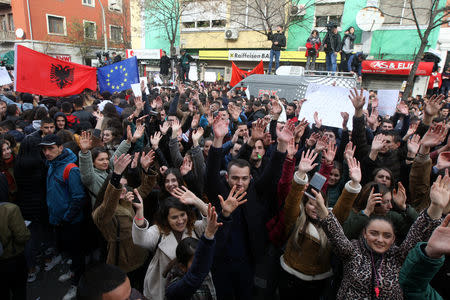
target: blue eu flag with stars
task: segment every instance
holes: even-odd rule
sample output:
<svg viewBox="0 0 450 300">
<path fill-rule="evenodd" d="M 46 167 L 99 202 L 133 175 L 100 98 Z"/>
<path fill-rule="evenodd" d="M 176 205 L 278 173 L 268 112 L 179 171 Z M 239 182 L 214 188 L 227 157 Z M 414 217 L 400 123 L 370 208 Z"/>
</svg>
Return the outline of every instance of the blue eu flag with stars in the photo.
<svg viewBox="0 0 450 300">
<path fill-rule="evenodd" d="M 139 83 L 139 76 L 137 60 L 136 56 L 127 59 L 104 67 L 98 68 L 97 75 L 100 91 L 101 92 L 107 91 L 112 93 L 121 91 L 126 90 L 131 88 L 131 84 Z"/>
</svg>

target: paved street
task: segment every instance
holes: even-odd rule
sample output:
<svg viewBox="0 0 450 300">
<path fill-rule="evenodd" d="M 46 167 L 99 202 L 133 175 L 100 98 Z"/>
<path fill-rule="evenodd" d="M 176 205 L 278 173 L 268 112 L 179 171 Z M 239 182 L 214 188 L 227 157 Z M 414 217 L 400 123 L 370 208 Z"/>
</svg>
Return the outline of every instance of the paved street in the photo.
<svg viewBox="0 0 450 300">
<path fill-rule="evenodd" d="M 43 267 L 41 267 L 41 271 L 38 273 L 36 281 L 27 285 L 27 299 L 30 300 L 52 300 L 61 299 L 70 287 L 70 282 L 61 283 L 58 281 L 58 277 L 69 270 L 69 265 L 65 264 L 59 264 L 54 267 L 51 271 L 47 272 L 43 270 Z"/>
</svg>

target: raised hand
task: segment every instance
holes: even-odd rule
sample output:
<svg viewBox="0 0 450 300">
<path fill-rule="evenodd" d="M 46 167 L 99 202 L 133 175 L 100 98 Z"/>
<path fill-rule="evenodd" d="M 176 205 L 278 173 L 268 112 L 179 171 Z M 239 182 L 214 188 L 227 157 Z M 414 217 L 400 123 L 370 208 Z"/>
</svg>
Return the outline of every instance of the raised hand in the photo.
<svg viewBox="0 0 450 300">
<path fill-rule="evenodd" d="M 280 104 L 277 100 L 273 100 L 275 101 L 272 101 L 271 114 L 273 117 L 279 117 L 279 116 L 282 112 L 282 108 Z"/>
<path fill-rule="evenodd" d="M 139 97 L 135 97 L 134 102 L 135 105 L 137 110 L 140 112 L 142 111 L 144 107 L 144 103 L 141 96 L 137 96 Z M 136 116 L 137 117 L 139 114 Z"/>
<path fill-rule="evenodd" d="M 229 217 L 237 207 L 247 202 L 247 200 L 243 198 L 245 197 L 247 193 L 245 191 L 241 190 L 237 190 L 236 186 L 233 186 L 228 196 L 228 198 L 224 201 L 223 197 L 220 195 L 218 195 L 222 209 L 222 215 L 225 217 Z"/>
<path fill-rule="evenodd" d="M 373 212 L 376 205 L 377 204 L 381 204 L 382 202 L 382 194 L 380 193 L 374 193 L 374 188 L 372 187 L 370 192 L 369 197 L 367 201 L 366 207 L 363 212 L 364 212 L 365 215 L 370 216 Z"/>
<path fill-rule="evenodd" d="M 409 138 L 409 137 L 415 133 L 418 127 L 419 123 L 415 122 L 416 123 L 411 123 L 409 126 L 408 130 L 404 138 L 403 139 L 405 140 Z"/>
<path fill-rule="evenodd" d="M 440 125 L 436 125 L 429 128 L 425 135 L 423 137 L 421 141 L 422 146 L 431 148 L 436 146 L 443 142 L 445 138 L 446 134 L 446 130 L 445 126 Z"/>
<path fill-rule="evenodd" d="M 372 108 L 372 112 L 370 116 L 367 118 L 367 122 L 368 124 L 371 128 L 373 130 L 377 128 L 378 118 L 379 113 L 377 108 Z"/>
<path fill-rule="evenodd" d="M 295 139 L 295 140 L 298 144 L 303 135 L 305 130 L 308 125 L 308 121 L 304 120 L 306 119 L 304 117 L 297 126 L 296 126 L 294 131 Z"/>
<path fill-rule="evenodd" d="M 192 137 L 193 145 L 195 147 L 199 145 L 199 141 L 201 137 L 202 137 L 204 133 L 204 129 L 201 127 L 199 127 L 195 130 L 194 130 L 191 137 Z"/>
<path fill-rule="evenodd" d="M 337 151 L 337 146 L 333 143 L 328 143 L 326 148 L 325 149 L 323 153 L 323 156 L 328 164 L 332 164 Z"/>
<path fill-rule="evenodd" d="M 154 132 L 156 133 L 152 136 L 150 136 L 150 142 L 153 150 L 157 150 L 159 147 L 159 143 L 162 137 L 161 132 L 157 131 L 159 132 Z"/>
<path fill-rule="evenodd" d="M 435 259 L 442 257 L 444 255 L 449 255 L 450 253 L 450 213 L 445 218 L 440 226 L 435 229 L 427 243 L 425 248 L 425 252 L 428 257 Z"/>
<path fill-rule="evenodd" d="M 177 138 L 180 130 L 181 128 L 181 124 L 177 117 L 172 123 L 171 125 L 172 131 L 172 139 L 175 138 Z"/>
<path fill-rule="evenodd" d="M 103 121 L 104 117 L 104 115 L 99 111 L 95 111 L 91 114 L 96 118 L 97 122 L 102 121 Z"/>
<path fill-rule="evenodd" d="M 122 154 L 122 155 L 118 157 L 116 155 L 114 158 L 114 164 L 113 162 L 114 168 L 114 173 L 121 175 L 127 167 L 131 162 L 131 155 L 129 154 Z"/>
<path fill-rule="evenodd" d="M 401 101 L 396 107 L 396 112 L 403 115 L 407 115 L 409 114 L 409 110 L 408 106 L 405 102 Z"/>
<path fill-rule="evenodd" d="M 415 134 L 408 140 L 407 145 L 408 153 L 408 157 L 412 157 L 411 158 L 415 157 L 420 147 L 420 136 L 417 134 Z"/>
<path fill-rule="evenodd" d="M 295 143 L 295 139 L 293 137 L 289 143 L 287 149 L 287 158 L 292 159 L 293 159 L 298 150 L 299 146 L 299 145 Z"/>
<path fill-rule="evenodd" d="M 316 144 L 315 150 L 318 154 L 319 153 L 326 149 L 329 141 L 328 137 L 324 136 L 323 136 L 319 138 Z"/>
<path fill-rule="evenodd" d="M 166 166 L 161 166 L 159 169 L 160 174 L 162 175 L 166 174 L 165 173 L 168 169 L 168 167 Z"/>
<path fill-rule="evenodd" d="M 356 146 L 353 146 L 353 144 L 351 141 L 346 145 L 344 153 L 344 157 L 348 164 L 349 159 L 353 158 L 354 157 L 355 149 L 356 151 Z"/>
<path fill-rule="evenodd" d="M 439 170 L 450 168 L 450 151 L 444 151 L 446 152 L 441 152 L 438 157 L 436 167 Z"/>
<path fill-rule="evenodd" d="M 263 140 L 264 138 L 264 134 L 265 128 L 264 124 L 265 124 L 262 119 L 258 119 L 257 121 L 252 123 L 252 127 L 251 136 L 252 141 L 255 142 L 258 140 Z"/>
<path fill-rule="evenodd" d="M 287 145 L 292 138 L 294 137 L 295 125 L 293 122 L 287 122 L 281 131 L 278 135 L 278 143 L 284 143 Z"/>
<path fill-rule="evenodd" d="M 146 172 L 148 172 L 149 167 L 153 164 L 155 156 L 155 152 L 152 150 L 150 150 L 146 155 L 143 151 L 140 160 L 140 161 L 142 169 Z"/>
<path fill-rule="evenodd" d="M 219 227 L 223 225 L 223 223 L 216 222 L 218 217 L 217 214 L 215 210 L 215 207 L 210 204 L 208 204 L 207 217 L 207 225 L 204 233 L 205 237 L 209 239 L 213 239 Z"/>
<path fill-rule="evenodd" d="M 424 111 L 426 115 L 430 116 L 434 116 L 438 114 L 439 111 L 445 103 L 444 98 L 445 98 L 444 95 L 438 95 L 440 96 L 433 95 L 430 99 L 426 100 L 425 101 L 425 107 Z"/>
<path fill-rule="evenodd" d="M 393 200 L 394 202 L 400 209 L 405 210 L 406 208 L 406 202 L 407 198 L 406 194 L 406 190 L 400 181 L 399 183 L 398 181 L 398 189 L 394 189 L 393 192 Z"/>
<path fill-rule="evenodd" d="M 219 116 L 217 116 L 214 120 L 212 124 L 213 128 L 214 136 L 214 138 L 222 139 L 228 134 L 229 130 L 229 120 L 224 120 Z"/>
<path fill-rule="evenodd" d="M 349 176 L 352 181 L 353 185 L 356 185 L 360 183 L 361 181 L 362 175 L 360 166 L 360 162 L 355 159 L 355 158 L 352 157 L 348 159 L 347 162 L 349 169 Z"/>
<path fill-rule="evenodd" d="M 311 135 L 307 140 L 306 143 L 308 147 L 312 148 L 317 142 L 320 138 L 321 137 L 319 133 L 316 132 L 312 134 Z"/>
<path fill-rule="evenodd" d="M 134 196 L 132 200 L 132 201 L 132 205 L 136 208 L 136 214 L 134 220 L 137 226 L 141 227 L 145 224 L 144 217 L 144 211 L 143 200 L 138 190 L 134 188 L 133 193 L 134 191 Z M 137 201 L 133 201 L 135 199 L 139 200 Z"/>
<path fill-rule="evenodd" d="M 317 166 L 317 163 L 314 163 L 318 155 L 318 154 L 313 151 L 309 150 L 306 151 L 308 152 L 302 152 L 301 158 L 300 162 L 298 166 L 298 172 L 300 176 L 300 178 L 303 178 L 305 174 L 312 170 L 313 169 Z"/>
<path fill-rule="evenodd" d="M 431 202 L 430 206 L 428 210 L 429 215 L 434 219 L 441 218 L 442 212 L 447 205 L 449 201 L 450 193 L 450 178 L 447 171 L 445 177 L 439 176 L 435 181 L 430 190 L 430 196 Z M 430 212 L 431 208 L 432 210 L 431 215 Z"/>
<path fill-rule="evenodd" d="M 342 112 L 340 113 L 342 118 L 343 118 L 343 121 L 342 126 L 344 130 L 347 130 L 348 129 L 347 125 L 349 120 L 349 114 L 346 112 Z"/>
<path fill-rule="evenodd" d="M 80 148 L 81 152 L 85 154 L 91 149 L 92 149 L 92 137 L 91 132 L 85 131 L 83 131 L 80 138 L 79 143 Z"/>
<path fill-rule="evenodd" d="M 321 193 L 316 191 L 317 190 L 312 189 L 311 191 L 315 199 L 313 199 L 312 204 L 314 205 L 315 209 L 316 212 L 319 219 L 323 219 L 327 217 L 329 213 L 328 208 L 326 207 L 324 199 Z"/>
<path fill-rule="evenodd" d="M 315 125 L 316 128 L 321 128 L 322 124 L 322 119 L 319 119 L 318 114 L 318 112 L 316 111 L 313 116 L 314 117 Z"/>
<path fill-rule="evenodd" d="M 196 205 L 198 200 L 202 201 L 193 193 L 190 190 L 183 186 L 182 186 L 174 189 L 171 194 L 175 197 L 179 199 L 180 201 L 181 202 L 186 205 Z"/>
<path fill-rule="evenodd" d="M 191 126 L 192 129 L 196 129 L 198 127 L 200 118 L 200 114 L 195 114 L 192 119 Z"/>
<path fill-rule="evenodd" d="M 350 92 L 349 98 L 351 101 L 355 109 L 355 114 L 357 117 L 361 117 L 362 116 L 362 112 L 365 102 L 366 101 L 364 96 L 363 95 L 363 89 L 360 90 L 358 94 L 358 91 L 355 87 L 352 91 L 351 89 Z"/>
<path fill-rule="evenodd" d="M 160 132 L 163 134 L 161 135 L 165 135 L 170 127 L 170 126 L 169 122 L 165 121 L 161 126 L 160 124 Z"/>
<path fill-rule="evenodd" d="M 184 176 L 189 173 L 192 169 L 192 161 L 185 156 L 183 160 L 183 162 L 181 166 L 180 167 L 180 172 L 182 176 Z"/>
<path fill-rule="evenodd" d="M 133 135 L 131 142 L 134 143 L 143 136 L 145 129 L 145 124 L 140 124 L 136 126 L 136 129 Z"/>
<path fill-rule="evenodd" d="M 137 168 L 138 164 L 139 158 L 140 153 L 139 152 L 135 152 L 130 167 L 132 169 Z"/>
<path fill-rule="evenodd" d="M 376 151 L 378 152 L 384 147 L 386 143 L 384 138 L 385 138 L 383 134 L 379 134 L 375 136 L 372 143 L 371 148 L 372 151 Z"/>
</svg>

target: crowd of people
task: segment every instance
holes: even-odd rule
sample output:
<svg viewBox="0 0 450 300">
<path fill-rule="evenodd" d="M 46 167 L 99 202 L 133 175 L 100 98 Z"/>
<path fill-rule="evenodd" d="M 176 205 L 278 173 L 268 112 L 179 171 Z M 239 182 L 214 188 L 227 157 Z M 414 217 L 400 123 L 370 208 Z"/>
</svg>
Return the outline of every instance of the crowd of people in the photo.
<svg viewBox="0 0 450 300">
<path fill-rule="evenodd" d="M 149 84 L 149 95 L 142 81 L 142 97 L 135 97 L 131 91 L 114 93 L 85 90 L 82 94 L 64 98 L 55 98 L 15 92 L 11 86 L 3 86 L 0 96 L 0 299 L 26 299 L 26 286 L 64 261 L 70 263 L 70 270 L 57 279 L 72 284 L 62 299 L 282 299 L 450 299 L 449 281 L 450 265 L 450 179 L 449 100 L 440 95 L 411 98 L 398 104 L 394 116 L 379 116 L 376 91 L 371 91 L 367 100 L 359 90 L 350 91 L 355 116 L 350 120 L 348 112 L 342 112 L 342 129 L 323 126 L 320 111 L 315 113 L 313 125 L 298 117 L 306 98 L 289 102 L 275 96 L 247 97 L 243 91 L 230 91 L 224 83 L 176 83 L 171 87 Z M 345 54 L 351 48 L 353 32 L 350 28 L 343 42 Z M 316 31 L 308 41 L 317 52 L 321 44 Z M 335 64 L 333 42 L 324 41 L 331 54 L 327 62 Z M 273 37 L 274 45 L 282 45 L 282 27 Z"/>
</svg>

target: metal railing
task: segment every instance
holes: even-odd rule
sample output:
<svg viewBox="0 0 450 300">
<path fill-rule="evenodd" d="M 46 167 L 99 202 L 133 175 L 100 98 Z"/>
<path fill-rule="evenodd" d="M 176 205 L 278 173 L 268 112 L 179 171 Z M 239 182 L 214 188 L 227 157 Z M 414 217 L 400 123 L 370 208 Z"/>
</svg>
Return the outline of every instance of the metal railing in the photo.
<svg viewBox="0 0 450 300">
<path fill-rule="evenodd" d="M 8 31 L 0 30 L 0 42 L 14 41 L 15 39 L 15 35 L 14 31 Z"/>
</svg>

